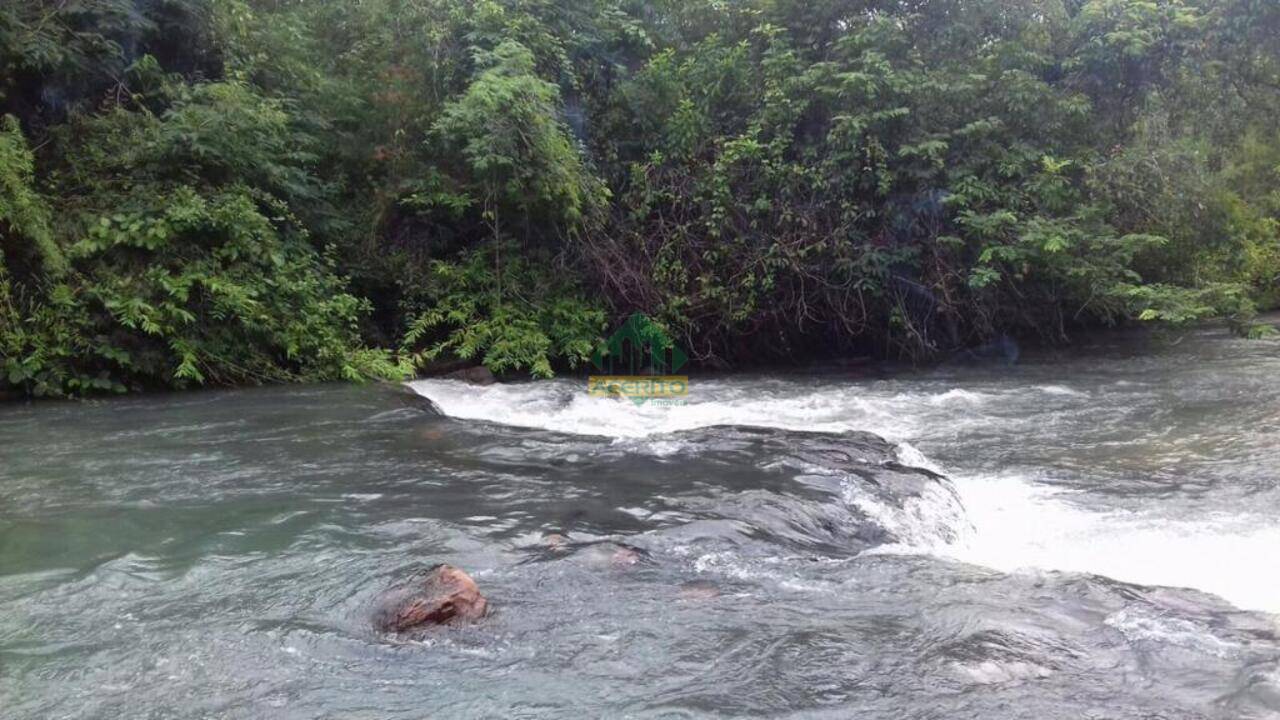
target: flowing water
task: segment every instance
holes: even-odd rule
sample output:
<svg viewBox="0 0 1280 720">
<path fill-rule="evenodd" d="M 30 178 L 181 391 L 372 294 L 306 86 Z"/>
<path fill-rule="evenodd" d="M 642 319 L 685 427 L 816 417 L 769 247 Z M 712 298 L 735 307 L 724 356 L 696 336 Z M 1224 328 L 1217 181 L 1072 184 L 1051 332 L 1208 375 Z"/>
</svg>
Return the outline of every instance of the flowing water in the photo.
<svg viewBox="0 0 1280 720">
<path fill-rule="evenodd" d="M 581 379 L 478 387 L 428 379 L 411 388 L 329 386 L 163 395 L 102 402 L 0 407 L 0 718 L 830 717 L 837 718 L 1280 718 L 1280 343 L 1239 341 L 1210 328 L 1169 339 L 1111 333 L 1059 357 L 1043 354 L 1011 368 L 946 368 L 920 372 L 831 372 L 692 378 L 688 405 L 663 407 L 587 397 Z M 395 638 L 376 633 L 369 621 L 378 593 L 441 561 L 469 570 L 490 599 L 492 614 L 479 625 Z"/>
</svg>

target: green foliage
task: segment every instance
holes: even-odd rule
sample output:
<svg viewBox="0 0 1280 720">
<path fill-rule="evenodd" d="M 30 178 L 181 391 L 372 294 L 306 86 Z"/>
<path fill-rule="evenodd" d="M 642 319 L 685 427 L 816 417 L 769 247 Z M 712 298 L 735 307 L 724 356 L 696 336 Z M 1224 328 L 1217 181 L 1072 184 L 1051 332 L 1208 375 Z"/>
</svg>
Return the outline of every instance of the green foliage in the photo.
<svg viewBox="0 0 1280 720">
<path fill-rule="evenodd" d="M 189 187 L 179 187 L 150 210 L 103 216 L 71 250 L 77 266 L 83 269 L 88 283 L 85 302 L 105 320 L 120 352 L 113 359 L 123 375 L 157 377 L 175 385 L 210 382 L 221 384 L 286 380 L 298 378 L 358 380 L 382 374 L 376 359 L 358 349 L 358 319 L 368 304 L 342 291 L 342 285 L 301 238 L 279 231 L 245 190 L 202 196 Z"/>
<path fill-rule="evenodd" d="M 217 71 L 219 50 L 210 34 L 209 7 L 223 0 L 23 0 L 0 3 L 0 99 L 6 100 L 10 110 L 21 110 L 25 124 L 41 127 L 62 121 L 69 112 L 91 109 L 104 93 L 123 98 L 129 88 L 125 75 L 140 55 L 139 47 L 154 49 L 165 66 L 195 75 Z"/>
<path fill-rule="evenodd" d="M 404 376 L 387 352 L 362 348 L 359 323 L 369 303 L 346 292 L 331 263 L 314 250 L 289 201 L 303 203 L 315 195 L 298 136 L 290 134 L 287 115 L 273 102 L 258 97 L 240 83 L 222 83 L 182 89 L 162 116 L 120 108 L 92 117 L 74 118 L 69 128 L 75 137 L 60 138 L 61 153 L 49 178 L 59 202 L 59 229 L 70 241 L 64 250 L 72 269 L 67 279 L 39 298 L 40 284 L 28 285 L 24 301 L 9 300 L 7 313 L 23 327 L 6 338 L 7 383 L 37 394 L 68 394 L 159 385 L 223 384 Z"/>
<path fill-rule="evenodd" d="M 0 255 L 0 385 L 23 389 L 33 395 L 42 396 L 108 391 L 121 392 L 125 387 L 113 379 L 107 371 L 92 371 L 93 358 L 105 361 L 113 351 L 110 347 L 98 345 L 92 335 L 87 314 L 78 304 L 74 292 L 68 285 L 58 284 L 49 289 L 46 297 L 33 297 L 13 282 Z"/>
<path fill-rule="evenodd" d="M 62 275 L 66 268 L 66 262 L 52 235 L 48 207 L 34 187 L 34 160 L 16 119 L 7 115 L 0 118 L 0 250 L 6 250 L 11 257 L 25 256 L 52 276 Z"/>
<path fill-rule="evenodd" d="M 1130 321 L 1185 324 L 1219 316 L 1251 334 L 1255 310 L 1280 305 L 1280 10 L 1259 0 L 922 0 L 910 3 L 797 0 L 634 2 L 627 0 L 363 0 L 357 3 L 260 0 L 38 0 L 0 4 L 0 385 L 40 395 L 285 380 L 396 377 L 435 359 L 474 358 L 499 371 L 546 374 L 582 363 L 606 324 L 640 312 L 658 320 L 697 361 L 764 360 L 849 352 L 929 358 L 1004 332 L 1064 341 L 1077 326 Z"/>
<path fill-rule="evenodd" d="M 477 50 L 476 63 L 483 69 L 462 95 L 446 106 L 434 129 L 444 142 L 458 147 L 480 195 L 485 199 L 485 213 L 497 229 L 499 213 L 506 211 L 519 216 L 524 223 L 541 220 L 573 226 L 591 206 L 602 201 L 601 187 L 584 169 L 576 147 L 558 119 L 558 88 L 536 76 L 533 54 L 517 41 L 505 41 L 492 51 Z"/>
<path fill-rule="evenodd" d="M 579 289 L 556 274 L 553 263 L 546 257 L 535 263 L 509 252 L 510 259 L 495 270 L 495 252 L 489 246 L 453 261 L 438 261 L 433 264 L 430 289 L 426 299 L 430 307 L 413 318 L 403 340 L 406 354 L 426 342 L 428 348 L 414 356 L 419 365 L 444 356 L 478 360 L 494 372 L 525 371 L 536 377 L 551 377 L 556 366 L 574 368 L 586 362 L 596 349 L 606 325 L 606 313 L 582 295 Z M 514 290 L 499 294 L 498 286 Z"/>
<path fill-rule="evenodd" d="M 661 52 L 622 89 L 609 132 L 642 136 L 649 152 L 634 154 L 614 176 L 625 215 L 592 244 L 596 272 L 623 303 L 666 319 L 700 355 L 734 356 L 744 344 L 786 357 L 812 343 L 877 343 L 882 350 L 922 357 L 1010 329 L 1064 340 L 1071 325 L 1136 318 L 1168 321 L 1249 314 L 1246 298 L 1273 291 L 1277 271 L 1275 213 L 1265 207 L 1266 181 L 1246 184 L 1221 169 L 1231 155 L 1216 150 L 1253 135 L 1214 115 L 1222 102 L 1245 103 L 1244 98 L 1208 99 L 1203 74 L 1222 67 L 1205 49 L 1205 39 L 1224 32 L 1213 12 L 1198 3 L 1088 0 L 1067 13 L 1055 3 L 919 3 L 914 9 L 859 15 L 840 3 L 770 2 L 754 26 L 698 38 L 684 49 Z M 1206 117 L 1223 130 L 1225 142 L 1204 136 Z M 1242 107 L 1240 116 L 1264 122 L 1265 114 Z M 929 36 L 927 49 L 912 41 Z"/>
</svg>

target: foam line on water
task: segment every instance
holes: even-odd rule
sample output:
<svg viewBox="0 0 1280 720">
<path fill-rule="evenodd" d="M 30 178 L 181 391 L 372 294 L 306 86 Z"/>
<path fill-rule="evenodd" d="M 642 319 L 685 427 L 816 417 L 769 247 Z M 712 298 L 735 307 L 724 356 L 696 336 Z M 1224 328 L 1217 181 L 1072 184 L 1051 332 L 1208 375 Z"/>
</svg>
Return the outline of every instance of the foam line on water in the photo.
<svg viewBox="0 0 1280 720">
<path fill-rule="evenodd" d="M 915 434 L 917 419 L 901 412 L 900 406 L 917 400 L 937 405 L 971 406 L 980 395 L 962 390 L 889 401 L 852 388 L 839 387 L 799 394 L 792 388 L 776 388 L 764 383 L 741 386 L 712 382 L 699 383 L 698 397 L 680 406 L 663 406 L 651 403 L 638 405 L 630 401 L 588 397 L 584 383 L 568 381 L 504 384 L 478 387 L 451 380 L 419 380 L 409 386 L 434 402 L 450 417 L 579 434 L 632 438 L 719 425 L 749 425 L 794 430 L 832 431 L 867 430 L 897 441 Z"/>
</svg>

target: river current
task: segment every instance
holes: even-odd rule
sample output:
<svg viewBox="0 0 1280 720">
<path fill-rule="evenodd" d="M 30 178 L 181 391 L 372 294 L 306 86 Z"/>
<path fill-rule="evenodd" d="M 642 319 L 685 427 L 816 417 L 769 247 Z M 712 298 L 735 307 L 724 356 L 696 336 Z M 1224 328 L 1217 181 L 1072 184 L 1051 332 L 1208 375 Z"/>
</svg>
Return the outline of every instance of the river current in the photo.
<svg viewBox="0 0 1280 720">
<path fill-rule="evenodd" d="M 474 386 L 428 379 L 405 386 L 319 386 L 188 393 L 92 402 L 0 406 L 0 718 L 794 717 L 799 718 L 1276 718 L 1280 709 L 1280 341 L 1242 341 L 1213 328 L 1177 334 L 1107 333 L 1060 353 L 1029 353 L 1017 366 L 945 367 L 918 371 L 863 368 L 691 378 L 687 404 L 668 407 L 586 396 L 584 379 Z M 397 638 L 376 633 L 369 621 L 377 593 L 442 561 L 468 570 L 489 598 L 492 613 L 478 625 Z"/>
</svg>

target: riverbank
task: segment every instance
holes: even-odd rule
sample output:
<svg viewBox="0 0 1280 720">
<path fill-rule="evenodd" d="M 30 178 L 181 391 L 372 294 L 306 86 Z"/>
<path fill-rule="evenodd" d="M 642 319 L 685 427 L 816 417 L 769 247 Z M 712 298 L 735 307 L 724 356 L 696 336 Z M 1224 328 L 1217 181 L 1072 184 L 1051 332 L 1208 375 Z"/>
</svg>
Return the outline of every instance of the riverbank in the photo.
<svg viewBox="0 0 1280 720">
<path fill-rule="evenodd" d="M 960 350 L 944 358 L 926 362 L 880 359 L 864 355 L 830 358 L 818 358 L 788 363 L 773 361 L 745 362 L 738 368 L 728 369 L 720 362 L 707 367 L 694 361 L 683 371 L 695 376 L 721 379 L 747 374 L 842 376 L 853 378 L 883 378 L 959 366 L 1002 368 L 1010 367 L 1027 358 L 1069 358 L 1072 353 L 1111 340 L 1155 351 L 1163 344 L 1179 342 L 1179 338 L 1206 331 L 1224 331 L 1230 327 L 1226 321 L 1217 320 L 1185 326 L 1173 326 L 1144 323 L 1115 328 L 1082 329 L 1073 336 L 1076 342 L 1063 345 L 1047 345 L 1033 339 L 1022 342 L 1006 337 L 988 344 Z M 524 372 L 508 371 L 496 375 L 470 361 L 455 359 L 430 363 L 427 373 L 414 379 L 455 378 L 484 385 L 493 382 L 522 382 L 534 379 Z M 1280 332 L 1280 309 L 1257 315 L 1253 323 Z M 0 405 L 36 399 L 15 390 L 0 389 Z M 142 393 L 164 395 L 176 392 L 205 392 L 219 388 L 198 386 L 180 390 L 154 387 Z M 581 378 L 599 372 L 588 365 L 574 372 L 560 373 L 560 378 Z M 112 397 L 111 392 L 90 396 L 100 399 Z M 238 387 L 257 387 L 263 384 L 254 383 Z M 317 381 L 303 380 L 301 384 L 313 384 Z M 401 383 L 403 380 L 383 380 L 390 383 Z M 359 382 L 380 382 L 362 378 Z"/>
</svg>

